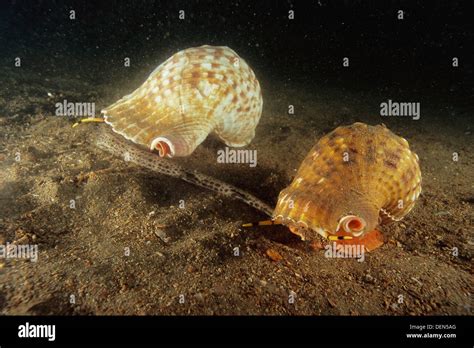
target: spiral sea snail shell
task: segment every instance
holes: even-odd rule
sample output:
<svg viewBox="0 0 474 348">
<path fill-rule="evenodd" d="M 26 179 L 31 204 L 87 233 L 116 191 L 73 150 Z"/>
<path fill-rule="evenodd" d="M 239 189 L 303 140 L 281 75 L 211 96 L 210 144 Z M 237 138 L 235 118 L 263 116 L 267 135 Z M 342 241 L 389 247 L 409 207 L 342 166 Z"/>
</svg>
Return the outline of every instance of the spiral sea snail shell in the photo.
<svg viewBox="0 0 474 348">
<path fill-rule="evenodd" d="M 312 239 L 315 232 L 326 238 L 332 235 L 347 235 L 356 240 L 375 230 L 378 225 L 401 220 L 413 208 L 421 190 L 421 175 L 418 156 L 410 149 L 407 141 L 393 133 L 383 125 L 371 126 L 361 123 L 356 123 L 350 126 L 339 127 L 320 139 L 305 158 L 291 184 L 280 192 L 277 204 L 273 214 L 274 220 L 289 226 L 292 231 L 300 236 L 303 240 Z"/>
<path fill-rule="evenodd" d="M 263 102 L 259 83 L 250 67 L 231 49 L 226 47 L 202 46 L 195 48 L 189 48 L 176 53 L 156 68 L 138 89 L 101 111 L 106 123 L 110 125 L 115 132 L 136 143 L 157 151 L 160 157 L 189 156 L 204 139 L 213 131 L 229 146 L 240 147 L 249 144 L 255 134 L 255 129 L 261 116 Z"/>
</svg>

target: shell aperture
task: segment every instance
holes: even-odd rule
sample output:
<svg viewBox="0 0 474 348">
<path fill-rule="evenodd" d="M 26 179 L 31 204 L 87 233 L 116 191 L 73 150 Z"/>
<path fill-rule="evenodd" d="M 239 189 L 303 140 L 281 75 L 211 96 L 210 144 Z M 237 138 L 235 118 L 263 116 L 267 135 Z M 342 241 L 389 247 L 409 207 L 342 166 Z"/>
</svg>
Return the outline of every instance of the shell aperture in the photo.
<svg viewBox="0 0 474 348">
<path fill-rule="evenodd" d="M 292 183 L 280 193 L 277 205 L 273 214 L 274 219 L 289 226 L 291 230 L 305 240 L 312 238 L 312 233 L 316 232 L 325 237 L 335 234 L 339 231 L 360 238 L 365 234 L 374 230 L 378 225 L 401 220 L 413 207 L 421 191 L 421 175 L 418 157 L 410 148 L 407 141 L 393 133 L 383 125 L 371 126 L 361 123 L 356 123 L 349 126 L 341 126 L 321 138 L 303 161 Z"/>
<path fill-rule="evenodd" d="M 210 132 L 214 132 L 230 147 L 240 147 L 249 144 L 255 134 L 255 130 L 261 115 L 263 102 L 259 83 L 254 73 L 244 60 L 228 47 L 201 46 L 187 49 L 178 52 L 156 68 L 138 89 L 101 111 L 104 115 L 105 122 L 109 124 L 115 132 L 136 143 L 157 151 L 161 157 L 186 156 L 191 154 L 199 144 L 203 142 Z"/>
</svg>

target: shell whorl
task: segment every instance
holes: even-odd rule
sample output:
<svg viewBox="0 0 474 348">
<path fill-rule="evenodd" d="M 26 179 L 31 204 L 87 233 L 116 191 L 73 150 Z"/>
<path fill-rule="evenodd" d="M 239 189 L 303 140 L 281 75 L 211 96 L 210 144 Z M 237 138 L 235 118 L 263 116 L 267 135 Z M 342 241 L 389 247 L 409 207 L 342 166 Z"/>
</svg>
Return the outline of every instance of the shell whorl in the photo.
<svg viewBox="0 0 474 348">
<path fill-rule="evenodd" d="M 249 144 L 255 134 L 255 130 L 260 118 L 263 104 L 259 82 L 246 62 L 228 47 L 201 46 L 187 49 L 178 52 L 156 68 L 138 89 L 103 110 L 105 120 L 115 132 L 136 143 L 152 149 L 159 143 L 169 148 L 168 156 L 188 156 L 213 130 L 228 146 L 239 147 Z"/>
<path fill-rule="evenodd" d="M 291 184 L 281 192 L 273 216 L 288 225 L 301 226 L 325 236 L 333 234 L 341 228 L 348 225 L 344 218 L 348 216 L 360 217 L 364 233 L 372 230 L 378 225 L 400 220 L 412 209 L 421 191 L 421 175 L 418 157 L 410 148 L 406 140 L 394 134 L 383 125 L 371 126 L 361 123 L 356 123 L 350 126 L 339 127 L 319 140 L 304 160 Z"/>
</svg>

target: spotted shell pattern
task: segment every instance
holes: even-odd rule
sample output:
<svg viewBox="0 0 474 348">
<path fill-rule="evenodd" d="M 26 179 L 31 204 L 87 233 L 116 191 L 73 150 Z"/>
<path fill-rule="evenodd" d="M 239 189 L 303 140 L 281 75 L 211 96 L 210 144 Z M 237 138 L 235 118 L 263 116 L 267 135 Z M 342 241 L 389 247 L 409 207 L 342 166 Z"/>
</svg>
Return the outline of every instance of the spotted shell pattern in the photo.
<svg viewBox="0 0 474 348">
<path fill-rule="evenodd" d="M 118 133 L 130 140 L 153 150 L 154 140 L 165 139 L 174 147 L 170 156 L 189 156 L 201 142 L 213 131 L 229 146 L 240 147 L 249 144 L 255 134 L 255 130 L 260 118 L 263 104 L 260 86 L 254 73 L 244 60 L 228 47 L 202 46 L 195 48 L 189 48 L 176 53 L 154 70 L 148 78 L 139 88 L 102 111 L 106 122 Z"/>
<path fill-rule="evenodd" d="M 421 175 L 418 156 L 410 149 L 407 141 L 393 133 L 383 125 L 371 126 L 361 123 L 356 123 L 352 125 L 339 127 L 320 139 L 304 160 L 290 186 L 281 191 L 273 216 L 283 223 L 300 229 L 299 235 L 304 239 L 311 239 L 313 230 L 325 237 L 336 232 L 343 217 L 349 215 L 361 216 L 367 223 L 367 232 L 373 230 L 377 225 L 401 220 L 413 207 L 421 191 Z"/>
</svg>

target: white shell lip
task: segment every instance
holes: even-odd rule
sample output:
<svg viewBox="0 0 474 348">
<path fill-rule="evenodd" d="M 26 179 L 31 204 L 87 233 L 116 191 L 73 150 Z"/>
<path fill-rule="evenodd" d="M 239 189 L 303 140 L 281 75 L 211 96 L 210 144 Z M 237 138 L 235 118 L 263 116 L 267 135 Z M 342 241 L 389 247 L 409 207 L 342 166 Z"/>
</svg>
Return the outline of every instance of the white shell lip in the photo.
<svg viewBox="0 0 474 348">
<path fill-rule="evenodd" d="M 289 217 L 285 217 L 281 214 L 273 217 L 273 221 L 279 221 L 281 224 L 286 225 L 291 222 L 292 223 L 297 225 L 299 224 L 303 227 L 308 228 L 308 227 L 307 223 L 301 220 L 297 221 Z M 310 228 L 315 231 L 320 235 L 325 238 L 328 238 L 329 234 L 323 228 L 319 228 L 318 227 L 314 228 Z M 304 235 L 301 234 L 300 236 L 304 241 Z"/>
<path fill-rule="evenodd" d="M 175 153 L 175 148 L 173 144 L 168 138 L 164 137 L 157 137 L 153 139 L 150 146 L 150 150 L 153 151 L 158 143 L 161 142 L 165 142 L 168 146 L 170 149 L 170 153 L 166 156 L 170 158 L 174 157 Z"/>
<path fill-rule="evenodd" d="M 351 233 L 353 236 L 358 237 L 362 235 L 366 226 L 366 224 L 365 220 L 358 216 L 354 215 L 346 215 L 340 219 L 337 230 L 339 230 L 339 226 L 342 226 L 343 230 L 348 233 Z M 361 227 L 357 228 L 359 229 L 354 229 L 349 226 L 350 222 L 354 220 L 356 220 L 361 223 Z"/>
<path fill-rule="evenodd" d="M 104 118 L 104 122 L 111 127 L 112 131 L 122 136 L 128 140 L 134 142 L 132 143 L 137 143 L 135 139 L 129 136 L 123 132 L 118 131 L 115 129 L 113 124 L 108 120 L 108 116 L 106 113 L 106 109 L 100 111 L 102 112 Z"/>
</svg>

